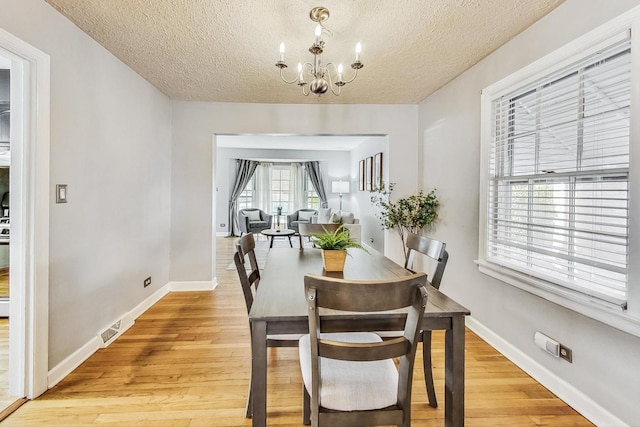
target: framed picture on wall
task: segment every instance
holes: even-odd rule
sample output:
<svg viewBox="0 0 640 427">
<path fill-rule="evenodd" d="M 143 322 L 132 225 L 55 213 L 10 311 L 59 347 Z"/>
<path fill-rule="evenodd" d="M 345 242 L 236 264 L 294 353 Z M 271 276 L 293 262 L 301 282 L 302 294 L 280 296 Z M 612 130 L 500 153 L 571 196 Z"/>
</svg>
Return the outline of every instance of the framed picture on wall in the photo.
<svg viewBox="0 0 640 427">
<path fill-rule="evenodd" d="M 373 172 L 373 157 L 371 156 L 366 159 L 365 174 L 365 187 L 366 191 L 370 191 L 372 190 L 373 178 L 372 174 Z"/>
<path fill-rule="evenodd" d="M 359 165 L 359 190 L 364 192 L 365 188 L 365 160 L 360 160 Z"/>
<path fill-rule="evenodd" d="M 383 185 L 382 167 L 382 151 L 374 156 L 373 167 L 373 188 L 379 188 Z"/>
</svg>

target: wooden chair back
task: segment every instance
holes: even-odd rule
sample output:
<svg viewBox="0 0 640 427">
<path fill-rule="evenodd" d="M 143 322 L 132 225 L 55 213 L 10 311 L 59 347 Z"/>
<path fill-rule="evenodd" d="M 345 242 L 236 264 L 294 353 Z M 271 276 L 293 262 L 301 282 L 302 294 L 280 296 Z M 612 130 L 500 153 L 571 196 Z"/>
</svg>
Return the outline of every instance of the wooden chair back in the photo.
<svg viewBox="0 0 640 427">
<path fill-rule="evenodd" d="M 404 267 L 407 269 L 412 270 L 415 251 L 421 253 L 437 262 L 437 266 L 431 279 L 430 284 L 437 289 L 441 286 L 440 285 L 448 259 L 448 253 L 446 250 L 446 244 L 437 240 L 424 236 L 408 233 L 406 245 L 408 250 L 408 254 Z"/>
<path fill-rule="evenodd" d="M 255 242 L 253 234 L 246 234 L 236 240 L 236 251 L 234 255 L 234 261 L 243 292 L 248 314 L 251 309 L 254 296 L 260 281 L 260 273 L 255 253 Z M 249 258 L 250 270 L 247 270 L 246 261 L 247 256 Z"/>
<path fill-rule="evenodd" d="M 311 412 L 314 425 L 343 425 L 355 423 L 359 425 L 375 425 L 385 424 L 410 425 L 411 389 L 416 347 L 419 340 L 423 315 L 427 300 L 427 276 L 423 273 L 415 273 L 409 276 L 383 281 L 354 281 L 315 275 L 306 275 L 304 281 L 309 313 L 309 332 L 310 337 L 312 386 L 311 395 Z M 349 361 L 373 361 L 386 359 L 399 358 L 399 366 L 396 405 L 377 410 L 367 410 L 340 412 L 333 410 L 323 410 L 322 405 L 319 401 L 322 373 L 319 360 L 321 357 Z M 403 336 L 381 342 L 361 343 L 338 342 L 320 338 L 324 309 L 345 311 L 347 316 L 354 316 L 352 320 L 365 313 L 404 309 L 408 309 Z M 352 321 L 347 323 L 350 331 L 374 331 L 374 326 Z M 361 390 L 366 393 L 371 390 Z"/>
</svg>

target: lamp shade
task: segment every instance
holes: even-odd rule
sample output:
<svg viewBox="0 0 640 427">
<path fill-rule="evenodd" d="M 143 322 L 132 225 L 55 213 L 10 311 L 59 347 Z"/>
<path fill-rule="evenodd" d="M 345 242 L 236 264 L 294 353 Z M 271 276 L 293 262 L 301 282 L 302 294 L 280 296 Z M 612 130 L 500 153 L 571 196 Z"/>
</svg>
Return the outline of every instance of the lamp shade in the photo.
<svg viewBox="0 0 640 427">
<path fill-rule="evenodd" d="M 350 188 L 349 181 L 332 181 L 332 193 L 338 193 L 342 194 L 349 193 Z"/>
</svg>

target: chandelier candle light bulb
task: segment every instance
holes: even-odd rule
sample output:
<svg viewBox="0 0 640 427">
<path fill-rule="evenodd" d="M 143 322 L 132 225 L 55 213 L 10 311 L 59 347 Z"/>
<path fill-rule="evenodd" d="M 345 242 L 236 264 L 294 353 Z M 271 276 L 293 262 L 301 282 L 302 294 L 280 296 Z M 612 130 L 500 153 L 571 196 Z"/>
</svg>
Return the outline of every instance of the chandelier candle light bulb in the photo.
<svg viewBox="0 0 640 427">
<path fill-rule="evenodd" d="M 335 63 L 329 62 L 324 65 L 320 59 L 325 47 L 325 43 L 322 39 L 322 34 L 324 30 L 330 37 L 333 33 L 323 24 L 329 17 L 329 10 L 321 6 L 312 9 L 309 14 L 311 20 L 317 23 L 314 34 L 315 35 L 314 42 L 309 48 L 309 52 L 313 55 L 313 61 L 309 61 L 302 63 L 298 63 L 298 68 L 296 76 L 293 80 L 287 80 L 284 75 L 284 69 L 288 67 L 284 59 L 284 41 L 280 45 L 280 60 L 275 64 L 280 70 L 280 76 L 283 81 L 288 84 L 296 84 L 302 88 L 303 95 L 307 96 L 312 93 L 319 97 L 330 90 L 336 96 L 340 95 L 342 87 L 354 81 L 358 75 L 358 71 L 365 66 L 360 62 L 361 47 L 361 43 L 358 42 L 355 49 L 355 61 L 350 65 L 353 70 L 353 75 L 349 80 L 344 80 L 343 68 L 342 64 L 336 65 Z M 306 71 L 311 76 L 311 80 L 308 85 L 304 80 L 304 75 Z"/>
</svg>

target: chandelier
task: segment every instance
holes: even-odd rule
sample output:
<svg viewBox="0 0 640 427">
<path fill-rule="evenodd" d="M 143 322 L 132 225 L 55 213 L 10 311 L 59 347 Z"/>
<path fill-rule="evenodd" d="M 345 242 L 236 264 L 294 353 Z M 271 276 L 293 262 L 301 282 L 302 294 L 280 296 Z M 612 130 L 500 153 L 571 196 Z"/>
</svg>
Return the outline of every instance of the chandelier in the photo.
<svg viewBox="0 0 640 427">
<path fill-rule="evenodd" d="M 322 34 L 332 35 L 331 31 L 323 24 L 329 17 L 329 11 L 325 7 L 319 6 L 313 8 L 309 14 L 311 20 L 318 23 L 315 29 L 315 39 L 308 51 L 314 56 L 313 62 L 298 63 L 296 78 L 290 81 L 285 78 L 282 70 L 288 67 L 284 59 L 285 46 L 283 41 L 280 45 L 280 60 L 275 64 L 280 70 L 280 76 L 283 81 L 288 84 L 296 84 L 301 87 L 304 96 L 308 96 L 311 92 L 319 97 L 330 90 L 336 96 L 340 95 L 343 86 L 354 81 L 358 74 L 358 70 L 364 66 L 360 60 L 361 49 L 361 45 L 358 41 L 355 48 L 355 61 L 351 64 L 354 74 L 352 78 L 348 80 L 343 80 L 343 67 L 341 63 L 337 66 L 333 63 L 322 64 L 321 59 L 325 44 L 322 38 Z M 305 74 L 311 77 L 310 83 L 305 82 Z"/>
</svg>

